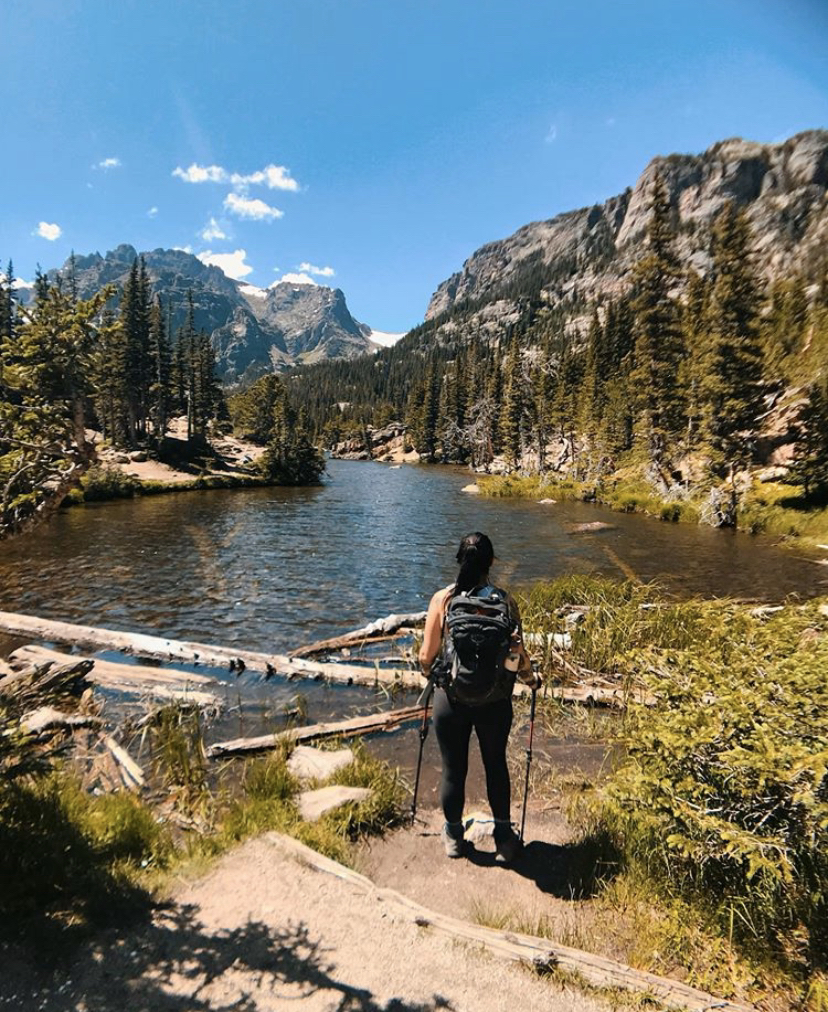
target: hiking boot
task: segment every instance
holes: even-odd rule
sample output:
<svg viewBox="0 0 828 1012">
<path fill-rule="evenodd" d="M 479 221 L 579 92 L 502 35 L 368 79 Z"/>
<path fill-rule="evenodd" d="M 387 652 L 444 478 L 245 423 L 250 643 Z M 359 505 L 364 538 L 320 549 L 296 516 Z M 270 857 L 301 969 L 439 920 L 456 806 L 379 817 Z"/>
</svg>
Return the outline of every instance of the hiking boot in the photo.
<svg viewBox="0 0 828 1012">
<path fill-rule="evenodd" d="M 522 847 L 522 842 L 513 829 L 510 822 L 502 822 L 496 821 L 494 832 L 494 840 L 496 848 L 495 862 L 504 865 L 510 864 L 518 857 Z"/>
<path fill-rule="evenodd" d="M 462 822 L 454 823 L 445 822 L 441 835 L 446 856 L 450 858 L 459 858 L 463 856 L 464 850 L 464 826 Z"/>
</svg>

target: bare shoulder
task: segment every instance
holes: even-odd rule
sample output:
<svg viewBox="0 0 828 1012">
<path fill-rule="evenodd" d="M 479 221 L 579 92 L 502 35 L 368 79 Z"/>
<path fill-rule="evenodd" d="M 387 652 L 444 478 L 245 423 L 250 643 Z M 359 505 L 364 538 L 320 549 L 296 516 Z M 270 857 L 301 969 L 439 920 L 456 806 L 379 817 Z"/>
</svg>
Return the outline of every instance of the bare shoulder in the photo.
<svg viewBox="0 0 828 1012">
<path fill-rule="evenodd" d="M 452 584 L 435 592 L 431 599 L 429 607 L 431 609 L 436 609 L 442 611 L 445 607 L 454 589 L 454 585 Z"/>
</svg>

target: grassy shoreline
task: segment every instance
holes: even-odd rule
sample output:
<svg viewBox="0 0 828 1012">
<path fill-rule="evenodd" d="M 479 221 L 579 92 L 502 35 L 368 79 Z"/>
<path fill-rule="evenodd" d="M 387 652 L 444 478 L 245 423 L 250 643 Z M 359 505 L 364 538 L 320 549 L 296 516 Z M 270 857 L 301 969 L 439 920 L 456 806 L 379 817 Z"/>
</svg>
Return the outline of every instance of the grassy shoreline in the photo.
<svg viewBox="0 0 828 1012">
<path fill-rule="evenodd" d="M 259 475 L 250 475 L 207 473 L 187 480 L 167 481 L 141 479 L 115 469 L 93 468 L 82 480 L 81 485 L 69 493 L 62 503 L 63 508 L 94 502 L 100 503 L 133 498 L 183 492 L 229 489 L 277 487 L 278 483 Z"/>
<path fill-rule="evenodd" d="M 703 504 L 702 497 L 666 501 L 641 479 L 623 478 L 598 484 L 567 479 L 552 479 L 545 475 L 480 475 L 477 480 L 481 493 L 489 497 L 570 500 L 593 502 L 618 512 L 641 513 L 666 522 L 697 523 L 701 521 Z M 755 483 L 742 497 L 736 518 L 736 529 L 751 534 L 763 533 L 780 538 L 780 544 L 817 549 L 828 544 L 828 507 L 807 509 L 801 501 L 799 487 L 778 483 Z"/>
</svg>

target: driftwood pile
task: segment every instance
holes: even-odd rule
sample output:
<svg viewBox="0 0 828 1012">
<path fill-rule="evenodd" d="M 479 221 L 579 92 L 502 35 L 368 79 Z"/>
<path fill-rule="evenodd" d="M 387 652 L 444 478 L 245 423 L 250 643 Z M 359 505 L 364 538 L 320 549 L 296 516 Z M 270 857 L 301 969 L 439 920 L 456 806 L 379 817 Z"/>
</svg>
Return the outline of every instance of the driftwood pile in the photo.
<svg viewBox="0 0 828 1012">
<path fill-rule="evenodd" d="M 33 763 L 60 755 L 70 755 L 86 789 L 98 791 L 139 790 L 147 784 L 144 770 L 130 755 L 123 743 L 124 721 L 115 722 L 106 716 L 104 699 L 97 690 L 102 688 L 136 700 L 144 711 L 136 725 L 151 721 L 161 705 L 173 703 L 213 712 L 221 707 L 222 697 L 205 687 L 218 685 L 215 679 L 184 672 L 122 664 L 67 653 L 28 644 L 14 651 L 7 662 L 0 661 L 0 707 L 6 715 L 7 730 L 17 734 L 27 757 Z"/>
</svg>

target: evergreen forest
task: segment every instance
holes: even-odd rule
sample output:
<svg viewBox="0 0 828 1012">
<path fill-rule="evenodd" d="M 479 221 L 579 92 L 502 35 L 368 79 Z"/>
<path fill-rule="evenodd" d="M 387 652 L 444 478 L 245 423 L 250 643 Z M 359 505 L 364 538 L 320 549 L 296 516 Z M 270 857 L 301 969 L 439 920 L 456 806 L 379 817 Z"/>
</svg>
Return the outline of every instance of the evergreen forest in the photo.
<svg viewBox="0 0 828 1012">
<path fill-rule="evenodd" d="M 291 376 L 291 397 L 308 413 L 316 438 L 329 446 L 386 425 L 391 418 L 406 422 L 408 443 L 426 460 L 468 464 L 486 471 L 496 459 L 508 470 L 563 471 L 579 480 L 596 483 L 625 465 L 636 465 L 658 488 L 726 480 L 761 460 L 763 422 L 774 410 L 793 403 L 797 451 L 790 471 L 809 501 L 824 502 L 828 493 L 828 273 L 824 262 L 810 273 L 764 281 L 751 264 L 751 232 L 746 216 L 732 202 L 725 205 L 709 228 L 710 271 L 705 275 L 682 269 L 674 248 L 681 222 L 669 201 L 663 178 L 655 176 L 645 248 L 618 297 L 587 301 L 575 285 L 564 298 L 549 299 L 565 279 L 578 275 L 578 263 L 528 258 L 516 280 L 492 294 L 488 301 L 509 300 L 517 310 L 495 336 L 481 325 L 480 304 L 463 303 L 413 329 L 400 343 L 371 357 L 317 364 Z"/>
<path fill-rule="evenodd" d="M 86 299 L 80 298 L 71 259 L 68 270 L 52 279 L 38 271 L 33 302 L 19 305 L 11 261 L 0 281 L 0 535 L 18 533 L 49 516 L 94 464 L 98 445 L 146 449 L 161 459 L 171 456 L 194 458 L 208 450 L 209 438 L 232 427 L 226 399 L 216 374 L 215 357 L 208 333 L 195 328 L 192 297 L 188 292 L 183 325 L 172 333 L 172 306 L 153 296 L 144 258 L 136 258 L 120 293 L 110 285 Z M 290 484 L 317 481 L 325 462 L 302 434 L 281 380 L 267 376 L 242 399 L 238 422 L 243 425 L 251 414 L 250 399 L 261 401 L 258 418 L 250 421 L 250 436 L 268 447 L 260 467 L 264 480 Z M 185 420 L 181 439 L 170 439 L 167 428 L 174 417 Z"/>
</svg>

